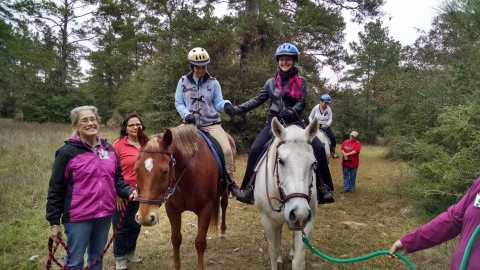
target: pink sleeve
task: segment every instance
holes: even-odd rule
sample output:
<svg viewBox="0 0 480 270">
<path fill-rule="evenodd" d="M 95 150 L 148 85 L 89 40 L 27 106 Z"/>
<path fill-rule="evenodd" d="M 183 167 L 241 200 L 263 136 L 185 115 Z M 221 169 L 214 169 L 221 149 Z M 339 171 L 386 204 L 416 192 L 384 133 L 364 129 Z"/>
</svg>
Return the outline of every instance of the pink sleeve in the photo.
<svg viewBox="0 0 480 270">
<path fill-rule="evenodd" d="M 432 220 L 418 229 L 400 238 L 400 240 L 406 249 L 410 252 L 416 251 L 432 247 L 449 240 L 459 235 L 462 229 L 464 213 L 468 205 L 471 200 L 471 196 L 476 196 L 475 192 L 476 186 L 480 185 L 480 179 L 479 177 L 472 186 L 459 202 L 449 207 L 447 211 L 442 213 Z"/>
</svg>

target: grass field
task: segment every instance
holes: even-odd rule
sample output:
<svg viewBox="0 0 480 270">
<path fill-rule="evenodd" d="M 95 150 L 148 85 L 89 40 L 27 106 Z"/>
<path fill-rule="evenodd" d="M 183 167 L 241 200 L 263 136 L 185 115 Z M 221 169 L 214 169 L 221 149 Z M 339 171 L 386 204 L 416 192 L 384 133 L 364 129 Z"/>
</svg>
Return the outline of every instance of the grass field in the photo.
<svg viewBox="0 0 480 270">
<path fill-rule="evenodd" d="M 373 146 L 363 146 L 357 180 L 357 193 L 340 194 L 342 183 L 340 160 L 332 160 L 330 166 L 336 190 L 334 204 L 320 206 L 315 222 L 315 228 L 311 242 L 317 248 L 331 257 L 340 258 L 356 257 L 380 250 L 386 250 L 399 237 L 426 222 L 414 214 L 414 203 L 405 188 L 408 175 L 408 167 L 401 162 L 385 160 L 385 148 Z M 44 219 L 47 187 L 55 151 L 72 132 L 69 125 L 23 123 L 5 119 L 0 119 L 0 231 L 0 269 L 45 269 L 49 231 L 49 223 Z M 227 217 L 227 239 L 221 239 L 210 233 L 206 255 L 206 269 L 222 270 L 227 269 L 270 269 L 267 248 L 256 208 L 230 199 Z M 137 252 L 144 260 L 143 264 L 133 265 L 129 269 L 170 269 L 172 256 L 170 238 L 170 227 L 165 214 L 163 221 L 154 227 L 144 227 L 139 238 Z M 408 268 L 401 260 L 389 260 L 384 256 L 351 264 L 335 264 L 309 253 L 307 257 L 307 269 L 395 270 Z M 454 240 L 431 249 L 407 255 L 418 269 L 427 270 L 447 269 L 457 241 Z M 185 212 L 182 226 L 183 242 L 181 249 L 183 269 L 194 269 L 196 264 L 194 241 L 196 233 L 196 216 Z M 291 269 L 288 260 L 288 246 L 290 235 L 284 228 L 284 269 Z M 103 128 L 99 132 L 111 142 L 117 137 L 117 130 Z M 241 179 L 245 164 L 245 155 L 237 158 L 237 179 Z M 110 248 L 105 259 L 104 269 L 115 269 Z M 56 258 L 60 258 L 62 251 L 58 251 Z"/>
</svg>

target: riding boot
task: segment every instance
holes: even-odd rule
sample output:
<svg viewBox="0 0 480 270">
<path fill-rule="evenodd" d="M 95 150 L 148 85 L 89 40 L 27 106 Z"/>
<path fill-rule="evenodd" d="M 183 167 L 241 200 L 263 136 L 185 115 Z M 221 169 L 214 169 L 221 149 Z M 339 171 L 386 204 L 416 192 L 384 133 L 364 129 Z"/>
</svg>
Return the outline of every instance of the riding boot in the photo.
<svg viewBox="0 0 480 270">
<path fill-rule="evenodd" d="M 334 199 L 332 194 L 328 187 L 325 185 L 321 185 L 317 190 L 317 200 L 318 204 L 324 204 L 333 203 L 334 201 Z"/>
<path fill-rule="evenodd" d="M 254 202 L 254 189 L 253 184 L 248 186 L 237 196 L 236 197 L 238 201 L 248 204 L 253 204 Z"/>
<path fill-rule="evenodd" d="M 228 185 L 228 189 L 232 195 L 234 197 L 238 197 L 240 194 L 240 190 L 238 186 L 235 182 L 235 181 L 232 180 L 231 182 L 226 185 Z"/>
<path fill-rule="evenodd" d="M 230 192 L 233 197 L 237 197 L 240 193 L 240 190 L 238 186 L 229 173 L 225 173 L 225 179 L 227 184 L 227 188 L 229 192 Z"/>
</svg>

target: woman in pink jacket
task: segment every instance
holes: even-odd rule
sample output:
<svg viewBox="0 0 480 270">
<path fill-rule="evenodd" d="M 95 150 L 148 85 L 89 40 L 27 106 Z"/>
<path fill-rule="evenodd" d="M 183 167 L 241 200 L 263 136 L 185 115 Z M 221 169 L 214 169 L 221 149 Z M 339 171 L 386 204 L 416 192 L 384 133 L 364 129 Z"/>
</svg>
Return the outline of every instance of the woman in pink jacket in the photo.
<svg viewBox="0 0 480 270">
<path fill-rule="evenodd" d="M 442 213 L 432 220 L 414 231 L 403 236 L 392 245 L 390 252 L 392 258 L 397 257 L 393 254 L 398 251 L 404 254 L 429 248 L 450 240 L 460 235 L 458 245 L 450 264 L 450 270 L 459 270 L 468 242 L 476 228 L 480 225 L 480 178 L 478 178 L 467 192 L 458 203 L 449 207 L 447 211 Z M 468 263 L 466 269 L 472 270 L 480 269 L 480 239 L 477 239 L 472 246 Z"/>
</svg>

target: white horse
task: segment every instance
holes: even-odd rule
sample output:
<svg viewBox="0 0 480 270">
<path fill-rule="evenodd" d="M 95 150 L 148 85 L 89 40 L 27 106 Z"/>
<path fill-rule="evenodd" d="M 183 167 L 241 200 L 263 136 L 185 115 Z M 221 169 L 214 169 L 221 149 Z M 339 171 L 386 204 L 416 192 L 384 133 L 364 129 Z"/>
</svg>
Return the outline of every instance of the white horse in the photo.
<svg viewBox="0 0 480 270">
<path fill-rule="evenodd" d="M 327 161 L 329 161 L 331 156 L 331 141 L 327 135 L 325 131 L 319 128 L 317 133 L 316 135 L 324 145 L 325 147 L 325 151 L 327 159 Z"/>
<path fill-rule="evenodd" d="M 275 117 L 272 121 L 272 130 L 275 137 L 266 157 L 258 167 L 254 194 L 256 206 L 260 212 L 262 225 L 268 241 L 268 248 L 272 270 L 277 270 L 282 263 L 281 237 L 283 224 L 286 223 L 292 232 L 292 238 L 290 254 L 292 258 L 292 270 L 305 269 L 305 254 L 306 248 L 302 240 L 302 230 L 309 238 L 313 230 L 313 220 L 316 214 L 317 204 L 317 196 L 314 172 L 316 162 L 311 143 L 318 130 L 318 122 L 316 118 L 305 130 L 294 125 L 284 128 Z"/>
</svg>

